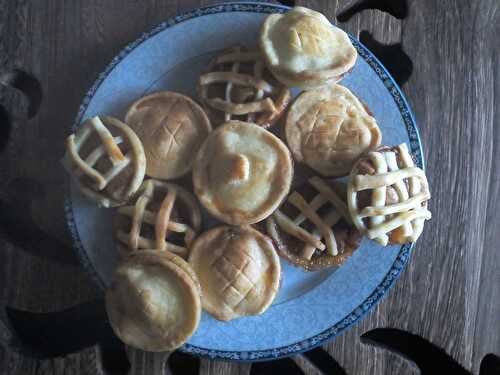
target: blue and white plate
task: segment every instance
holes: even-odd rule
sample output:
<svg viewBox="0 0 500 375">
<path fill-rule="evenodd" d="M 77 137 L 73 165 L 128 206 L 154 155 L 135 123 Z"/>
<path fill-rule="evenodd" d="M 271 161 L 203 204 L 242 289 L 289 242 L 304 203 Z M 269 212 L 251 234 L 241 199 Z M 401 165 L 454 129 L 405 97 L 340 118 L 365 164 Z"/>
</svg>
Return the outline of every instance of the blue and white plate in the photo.
<svg viewBox="0 0 500 375">
<path fill-rule="evenodd" d="M 273 305 L 263 315 L 219 322 L 204 312 L 197 332 L 182 349 L 187 352 L 213 358 L 237 360 L 268 360 L 311 349 L 333 338 L 357 321 L 375 305 L 396 280 L 408 261 L 412 246 L 392 246 L 384 248 L 366 239 L 350 259 L 340 268 L 308 273 L 283 262 L 283 280 L 281 289 Z M 106 114 L 123 118 L 129 103 L 148 93 L 161 90 L 178 91 L 196 98 L 195 87 L 198 76 L 219 50 L 238 44 L 255 46 L 260 26 L 266 16 L 271 13 L 287 11 L 286 7 L 261 3 L 231 3 L 197 9 L 167 20 L 122 50 L 99 77 L 84 99 L 74 125 L 78 126 L 85 119 L 97 114 Z M 383 133 L 383 143 L 389 145 L 407 142 L 418 166 L 423 167 L 422 152 L 417 129 L 409 107 L 397 85 L 382 65 L 363 45 L 353 38 L 359 57 L 353 71 L 342 82 L 366 103 L 373 113 Z M 83 197 L 72 185 L 69 190 L 67 202 L 67 216 L 77 249 L 84 264 L 103 288 L 108 284 L 118 258 L 113 241 L 111 225 L 112 210 L 100 209 Z"/>
</svg>

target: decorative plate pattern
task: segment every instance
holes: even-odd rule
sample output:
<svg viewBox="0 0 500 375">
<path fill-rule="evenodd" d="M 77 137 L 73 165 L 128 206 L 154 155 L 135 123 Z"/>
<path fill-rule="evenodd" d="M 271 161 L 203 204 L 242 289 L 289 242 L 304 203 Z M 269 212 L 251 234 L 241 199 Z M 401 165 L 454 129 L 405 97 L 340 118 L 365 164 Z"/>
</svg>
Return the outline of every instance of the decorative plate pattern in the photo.
<svg viewBox="0 0 500 375">
<path fill-rule="evenodd" d="M 378 279 L 378 275 L 373 276 L 372 282 L 373 286 L 369 291 L 355 291 L 359 295 L 367 295 L 345 314 L 339 317 L 336 322 L 308 337 L 309 333 L 294 341 L 283 344 L 272 342 L 265 348 L 246 350 L 233 349 L 229 350 L 219 349 L 225 344 L 210 345 L 202 345 L 204 336 L 211 336 L 205 332 L 195 335 L 192 340 L 181 349 L 186 352 L 210 358 L 243 361 L 270 360 L 308 350 L 320 345 L 336 336 L 355 323 L 374 306 L 395 282 L 406 265 L 412 252 L 413 245 L 406 245 L 392 250 L 381 250 L 379 258 L 386 257 L 385 262 L 377 263 L 377 267 L 386 269 L 380 278 L 380 282 L 374 284 L 373 280 Z M 262 17 L 266 14 L 286 11 L 288 7 L 259 3 L 230 3 L 196 9 L 169 19 L 127 46 L 117 55 L 100 75 L 84 97 L 73 126 L 75 130 L 89 110 L 93 99 L 120 64 L 129 62 L 131 53 L 147 48 L 146 43 L 159 34 L 191 20 L 209 22 L 211 18 L 229 13 L 236 13 L 236 17 Z M 398 134 L 399 139 L 404 136 L 398 133 L 403 132 L 417 165 L 424 168 L 423 156 L 419 135 L 413 116 L 403 95 L 391 76 L 377 59 L 359 41 L 350 37 L 359 55 L 359 72 L 373 71 L 380 82 L 375 82 L 373 91 L 387 90 L 393 102 L 385 105 L 397 108 L 398 122 L 403 124 L 390 130 Z M 81 261 L 100 287 L 104 290 L 106 283 L 93 256 L 85 246 L 86 239 L 82 232 L 86 233 L 87 228 L 82 228 L 82 223 L 87 223 L 79 218 L 81 206 L 69 183 L 65 206 L 68 225 Z M 281 298 L 269 311 L 279 309 L 289 314 L 298 311 L 293 299 L 301 300 L 319 301 L 321 291 L 327 287 L 328 279 L 341 278 L 358 260 L 349 259 L 346 264 L 333 273 L 321 275 L 321 280 L 314 281 L 315 289 L 302 290 L 301 294 Z M 275 322 L 267 330 L 276 330 L 276 337 L 287 337 L 287 330 L 292 331 L 301 324 L 293 315 L 287 315 L 291 318 L 284 324 Z M 347 86 L 351 84 L 358 87 L 362 84 L 356 81 L 356 67 L 350 81 L 348 76 L 345 81 Z M 245 327 L 242 322 L 231 328 L 236 336 Z M 201 324 L 208 327 L 216 325 L 210 318 L 205 316 Z M 153 90 L 159 85 L 160 77 L 146 88 L 146 92 Z M 252 323 L 248 317 L 249 326 L 262 324 L 261 316 Z M 319 310 L 310 315 L 316 319 L 324 319 Z M 360 75 L 360 80 L 373 74 L 369 72 Z M 351 276 L 346 279 L 348 283 L 355 283 L 355 279 Z M 377 248 L 363 243 L 362 248 Z M 216 326 L 211 333 L 220 333 Z M 273 312 L 267 313 L 270 317 L 274 316 Z M 395 256 L 388 255 L 393 250 Z M 318 325 L 313 329 L 318 330 Z M 362 92 L 360 96 L 364 99 Z"/>
</svg>

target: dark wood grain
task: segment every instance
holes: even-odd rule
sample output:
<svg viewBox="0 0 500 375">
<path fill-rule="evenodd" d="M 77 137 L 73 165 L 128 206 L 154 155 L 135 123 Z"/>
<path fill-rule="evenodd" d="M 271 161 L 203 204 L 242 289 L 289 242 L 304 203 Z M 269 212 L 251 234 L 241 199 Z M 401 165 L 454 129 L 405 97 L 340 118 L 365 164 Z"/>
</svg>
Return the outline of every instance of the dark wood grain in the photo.
<svg viewBox="0 0 500 375">
<path fill-rule="evenodd" d="M 422 336 L 445 350 L 463 366 L 477 374 L 481 358 L 489 352 L 500 354 L 500 259 L 498 250 L 500 221 L 500 150 L 499 119 L 500 97 L 500 6 L 498 0 L 468 1 L 410 0 L 407 19 L 399 20 L 380 10 L 365 10 L 339 26 L 355 35 L 365 30 L 381 43 L 399 43 L 413 62 L 413 72 L 403 89 L 415 113 L 422 137 L 433 196 L 431 203 L 433 218 L 416 247 L 409 266 L 386 298 L 361 322 L 325 347 L 349 374 L 418 374 L 410 363 L 387 351 L 362 344 L 358 338 L 366 331 L 379 327 L 395 327 Z M 190 8 L 215 1 L 181 0 L 33 1 L 0 0 L 0 71 L 20 67 L 39 79 L 44 93 L 41 109 L 33 120 L 13 120 L 9 144 L 0 155 L 0 200 L 9 201 L 20 186 L 28 189 L 27 203 L 18 209 L 34 220 L 37 226 L 67 245 L 71 245 L 62 213 L 63 171 L 56 166 L 63 151 L 62 140 L 75 116 L 81 99 L 97 75 L 123 46 L 167 17 Z M 99 292 L 79 266 L 56 261 L 21 250 L 13 242 L 0 237 L 0 303 L 34 311 L 58 310 L 98 296 Z M 90 349 L 55 360 L 37 361 L 0 348 L 0 374 L 101 374 L 97 348 Z M 249 374 L 249 365 L 202 360 L 199 371 L 204 374 Z M 333 21 L 337 12 L 351 6 L 355 1 L 300 0 L 296 3 L 322 11 Z M 161 359 L 135 351 L 130 356 L 135 374 L 148 374 L 162 366 Z M 12 91 L 0 87 L 0 102 L 8 108 L 24 105 Z M 310 375 L 318 370 L 300 356 L 294 360 Z"/>
</svg>

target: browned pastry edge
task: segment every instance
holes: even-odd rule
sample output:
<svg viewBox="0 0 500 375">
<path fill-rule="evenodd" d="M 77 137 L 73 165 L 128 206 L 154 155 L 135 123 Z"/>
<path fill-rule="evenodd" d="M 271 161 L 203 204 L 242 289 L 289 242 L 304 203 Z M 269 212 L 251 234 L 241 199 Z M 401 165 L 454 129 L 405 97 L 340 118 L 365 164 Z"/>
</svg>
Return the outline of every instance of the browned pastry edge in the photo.
<svg viewBox="0 0 500 375">
<path fill-rule="evenodd" d="M 166 256 L 160 256 L 156 254 L 146 253 L 139 253 L 128 257 L 118 265 L 115 271 L 115 278 L 108 290 L 105 297 L 107 311 L 110 323 L 116 335 L 125 343 L 136 348 L 153 352 L 169 351 L 177 348 L 186 342 L 189 338 L 197 329 L 201 315 L 201 302 L 198 287 L 192 278 L 193 274 L 186 272 L 185 267 L 178 265 L 178 260 L 173 261 Z M 125 301 L 115 294 L 117 278 L 120 273 L 126 274 L 127 268 L 135 265 L 141 266 L 146 265 L 150 265 L 162 267 L 165 272 L 169 272 L 176 277 L 180 284 L 185 288 L 186 294 L 189 300 L 184 307 L 191 306 L 192 310 L 192 318 L 184 332 L 156 332 L 145 342 L 138 343 L 134 341 L 135 337 L 132 333 L 136 327 L 141 325 L 141 316 L 124 316 L 125 310 L 121 304 Z M 127 321 L 132 320 L 135 327 L 127 327 Z M 147 323 L 149 327 L 144 327 L 143 333 L 148 331 L 151 326 Z M 138 298 L 142 298 L 139 293 Z M 131 293 L 135 292 L 131 289 Z"/>
</svg>

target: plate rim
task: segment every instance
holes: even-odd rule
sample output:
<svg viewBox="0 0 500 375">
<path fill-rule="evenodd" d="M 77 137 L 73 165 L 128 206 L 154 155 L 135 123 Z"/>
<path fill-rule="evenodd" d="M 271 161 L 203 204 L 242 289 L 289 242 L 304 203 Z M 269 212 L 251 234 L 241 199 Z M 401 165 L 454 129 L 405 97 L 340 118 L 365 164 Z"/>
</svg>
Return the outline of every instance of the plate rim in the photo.
<svg viewBox="0 0 500 375">
<path fill-rule="evenodd" d="M 266 350 L 244 351 L 228 351 L 207 349 L 187 343 L 179 349 L 184 352 L 212 359 L 246 362 L 273 360 L 289 356 L 310 350 L 334 339 L 364 317 L 382 298 L 393 286 L 407 265 L 411 256 L 415 243 L 402 245 L 391 267 L 382 280 L 370 295 L 350 313 L 334 325 L 320 333 L 292 344 Z M 85 95 L 80 105 L 75 119 L 71 127 L 72 132 L 78 127 L 87 108 L 92 98 L 103 82 L 111 72 L 127 55 L 144 42 L 155 35 L 175 25 L 191 19 L 206 15 L 230 12 L 283 13 L 291 8 L 287 6 L 254 1 L 236 1 L 227 3 L 214 4 L 193 9 L 169 18 L 162 22 L 127 45 L 117 54 L 99 75 Z M 408 134 L 410 150 L 418 166 L 425 170 L 422 142 L 414 116 L 404 95 L 394 79 L 378 59 L 359 41 L 350 35 L 351 41 L 357 50 L 359 55 L 370 65 L 391 95 L 395 102 L 401 115 Z M 64 206 L 67 225 L 73 240 L 77 255 L 82 266 L 103 294 L 105 285 L 85 250 L 79 235 L 74 218 L 69 179 L 66 179 Z"/>
</svg>

